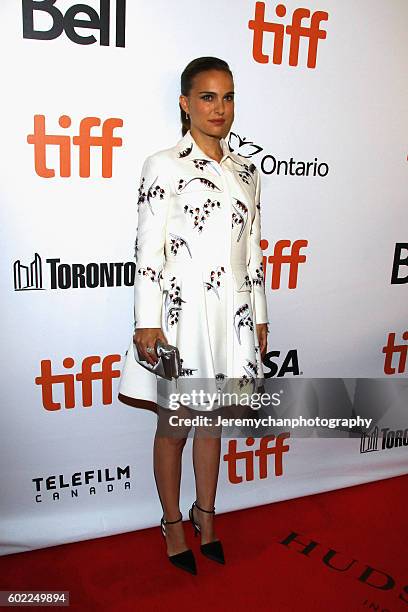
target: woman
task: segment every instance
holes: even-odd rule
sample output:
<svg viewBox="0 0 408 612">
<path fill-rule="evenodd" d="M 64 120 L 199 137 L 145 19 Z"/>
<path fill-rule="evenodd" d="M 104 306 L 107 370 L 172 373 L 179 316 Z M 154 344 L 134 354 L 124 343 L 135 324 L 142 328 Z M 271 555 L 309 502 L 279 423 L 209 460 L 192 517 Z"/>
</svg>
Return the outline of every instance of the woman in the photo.
<svg viewBox="0 0 408 612">
<path fill-rule="evenodd" d="M 164 514 L 161 523 L 162 532 L 166 539 L 168 557 L 173 564 L 196 574 L 195 558 L 186 545 L 179 504 L 182 453 L 190 428 L 178 426 L 176 436 L 170 432 L 168 417 L 175 413 L 168 401 L 171 394 L 197 382 L 200 388 L 218 393 L 231 381 L 254 388 L 263 377 L 262 361 L 267 349 L 267 312 L 260 241 L 260 176 L 258 170 L 244 158 L 230 151 L 225 141 L 234 120 L 234 87 L 232 74 L 227 63 L 218 58 L 204 57 L 191 61 L 181 75 L 181 94 L 179 98 L 183 138 L 173 147 L 162 150 L 148 157 L 143 166 L 139 190 L 135 288 L 135 331 L 133 339 L 140 356 L 153 366 L 156 361 L 155 342 L 159 340 L 179 347 L 183 373 L 176 382 L 157 377 L 157 403 L 154 408 L 159 418 L 154 444 L 154 473 Z M 215 534 L 214 507 L 218 477 L 221 443 L 219 428 L 196 427 L 193 443 L 193 461 L 196 484 L 196 500 L 188 513 L 196 534 L 201 533 L 201 552 L 215 561 L 225 562 L 221 543 Z M 204 411 L 214 417 L 222 406 L 205 400 L 198 404 L 178 402 L 177 414 L 183 416 Z M 119 397 L 123 401 L 136 406 L 123 378 L 137 378 L 124 367 Z M 127 362 L 132 359 L 132 351 L 128 350 Z M 144 402 L 136 391 L 140 406 Z"/>
</svg>

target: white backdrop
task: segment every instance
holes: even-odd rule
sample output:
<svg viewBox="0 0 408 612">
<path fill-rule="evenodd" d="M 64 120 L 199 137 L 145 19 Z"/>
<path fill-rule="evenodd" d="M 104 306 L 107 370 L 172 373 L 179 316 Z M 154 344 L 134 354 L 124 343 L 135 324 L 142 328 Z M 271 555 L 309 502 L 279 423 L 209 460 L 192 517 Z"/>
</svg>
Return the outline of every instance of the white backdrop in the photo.
<svg viewBox="0 0 408 612">
<path fill-rule="evenodd" d="M 229 139 L 230 146 L 256 164 L 262 174 L 262 231 L 266 257 L 272 256 L 280 240 L 305 241 L 294 288 L 288 286 L 289 264 L 282 263 L 279 286 L 271 288 L 272 262 L 265 267 L 270 326 L 267 362 L 281 367 L 290 351 L 298 358 L 299 372 L 278 372 L 283 378 L 302 377 L 407 378 L 407 282 L 392 282 L 391 273 L 397 244 L 403 259 L 408 253 L 407 192 L 408 46 L 408 5 L 405 0 L 309 1 L 300 6 L 328 13 L 320 27 L 327 35 L 318 42 L 316 68 L 307 67 L 308 38 L 301 37 L 298 66 L 289 65 L 289 34 L 285 32 L 282 64 L 272 63 L 273 33 L 264 33 L 263 51 L 271 61 L 259 64 L 252 55 L 253 32 L 247 24 L 255 15 L 255 2 L 247 0 L 207 0 L 205 7 L 197 0 L 127 1 L 125 18 L 119 16 L 125 0 L 111 1 L 109 44 L 101 45 L 99 29 L 72 26 L 74 0 L 56 0 L 52 16 L 18 0 L 1 1 L 3 85 L 3 109 L 1 163 L 3 348 L 0 465 L 0 555 L 142 528 L 159 523 L 161 511 L 151 467 L 155 414 L 123 405 L 116 398 L 120 371 L 133 329 L 133 283 L 118 276 L 134 262 L 137 192 L 142 164 L 147 155 L 176 143 L 181 136 L 178 103 L 180 73 L 191 59 L 208 54 L 225 59 L 233 70 L 236 93 L 236 116 Z M 271 456 L 267 478 L 232 483 L 225 454 L 231 441 L 225 439 L 216 506 L 217 513 L 408 473 L 407 446 L 360 454 L 360 439 L 325 439 L 287 439 L 282 474 L 277 476 Z M 102 172 L 102 149 L 97 139 L 90 147 L 90 177 L 81 176 L 78 140 L 81 123 L 87 117 L 98 118 L 90 134 L 99 137 L 115 118 L 112 172 Z M 77 263 L 88 268 L 89 280 L 105 263 L 113 274 L 111 286 L 76 286 L 68 281 Z M 327 174 L 303 176 L 272 171 L 273 161 L 316 162 Z M 184 452 L 181 508 L 184 513 L 195 497 L 189 442 Z M 265 20 L 287 26 L 299 4 L 294 0 L 285 0 L 286 16 L 275 15 L 276 2 L 265 3 Z M 60 27 L 59 37 L 29 38 L 30 14 L 36 31 Z M 35 116 L 44 117 L 46 135 L 66 138 L 45 144 L 35 127 Z M 86 0 L 96 13 L 78 13 L 76 18 L 96 22 L 101 12 L 99 0 Z M 391 340 L 398 347 L 387 368 L 383 347 Z M 85 377 L 90 360 L 105 381 Z M 116 46 L 116 20 L 125 33 L 125 46 Z M 73 34 L 96 37 L 94 44 L 80 44 Z M 53 286 L 53 271 L 59 263 L 60 286 Z M 407 419 L 383 426 L 405 430 Z M 399 266 L 399 279 L 407 276 L 407 261 Z M 46 382 L 46 368 L 53 375 L 64 377 Z M 107 35 L 107 22 L 101 18 L 102 37 Z M 246 449 L 246 439 L 237 439 L 237 448 Z M 42 168 L 54 169 L 54 176 L 45 177 Z M 86 472 L 94 476 L 87 484 Z"/>
</svg>

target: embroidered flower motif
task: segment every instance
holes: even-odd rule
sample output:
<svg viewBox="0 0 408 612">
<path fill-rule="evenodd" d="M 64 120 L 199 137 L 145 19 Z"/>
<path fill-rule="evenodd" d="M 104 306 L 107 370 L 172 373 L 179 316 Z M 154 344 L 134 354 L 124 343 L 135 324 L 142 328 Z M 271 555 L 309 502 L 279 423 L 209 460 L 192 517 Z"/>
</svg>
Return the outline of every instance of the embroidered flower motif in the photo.
<svg viewBox="0 0 408 612">
<path fill-rule="evenodd" d="M 257 375 L 259 370 L 258 365 L 247 359 L 247 364 L 243 366 L 243 368 L 249 377 L 250 378 L 254 379 Z"/>
<path fill-rule="evenodd" d="M 165 296 L 164 303 L 164 312 L 165 326 L 167 331 L 170 325 L 172 326 L 178 323 L 179 317 L 179 313 L 182 309 L 182 303 L 187 302 L 181 298 L 181 292 L 180 287 L 177 283 L 177 279 L 174 275 L 170 280 L 171 285 L 170 289 L 166 289 L 162 292 Z"/>
<path fill-rule="evenodd" d="M 248 217 L 248 209 L 246 205 L 242 202 L 236 198 L 234 198 L 237 202 L 232 204 L 233 208 L 232 215 L 232 230 L 236 226 L 240 226 L 240 230 L 237 239 L 237 243 L 241 237 L 247 223 Z"/>
<path fill-rule="evenodd" d="M 215 380 L 218 392 L 221 392 L 223 388 L 226 383 L 227 379 L 228 378 L 226 374 L 220 372 L 215 375 Z"/>
<path fill-rule="evenodd" d="M 240 291 L 245 284 L 245 288 L 249 288 L 251 291 L 252 287 L 252 281 L 249 275 L 250 274 L 246 274 L 244 280 L 244 281 L 239 289 Z"/>
<path fill-rule="evenodd" d="M 192 142 L 190 146 L 189 146 L 184 150 L 180 152 L 179 153 L 179 158 L 183 158 L 188 156 L 191 153 L 193 146 Z"/>
<path fill-rule="evenodd" d="M 183 367 L 183 362 L 184 360 L 180 357 L 181 366 L 180 371 L 180 376 L 192 376 L 194 371 L 195 373 L 197 370 L 197 368 L 189 368 Z"/>
<path fill-rule="evenodd" d="M 139 267 L 137 271 L 139 275 L 144 276 L 148 278 L 153 282 L 159 282 L 160 272 L 158 273 L 157 274 L 156 270 L 148 266 L 146 267 Z"/>
<path fill-rule="evenodd" d="M 213 290 L 220 300 L 219 292 L 218 294 L 218 289 L 221 283 L 219 279 L 220 279 L 222 273 L 225 273 L 225 269 L 224 266 L 219 266 L 214 270 L 210 271 L 210 281 L 204 281 L 204 285 L 208 291 Z"/>
<path fill-rule="evenodd" d="M 238 379 L 238 384 L 240 388 L 246 387 L 250 384 L 251 384 L 253 388 L 254 384 L 254 380 L 246 375 L 245 373 L 243 376 Z"/>
<path fill-rule="evenodd" d="M 195 181 L 198 181 L 210 189 L 217 191 L 222 191 L 217 185 L 208 179 L 204 177 L 193 177 L 187 181 L 181 178 L 178 183 L 178 187 L 177 189 L 178 193 L 182 192 L 187 186 L 188 185 Z"/>
<path fill-rule="evenodd" d="M 192 256 L 190 248 L 186 240 L 185 240 L 180 236 L 177 235 L 173 233 L 170 233 L 170 236 L 172 236 L 171 241 L 171 245 L 170 249 L 172 254 L 176 255 L 178 251 L 179 248 L 185 246 L 191 258 L 192 258 Z"/>
<path fill-rule="evenodd" d="M 255 185 L 254 173 L 256 169 L 255 165 L 251 163 L 249 165 L 245 163 L 239 162 L 233 159 L 233 163 L 237 166 L 240 166 L 237 170 L 238 175 L 244 183 L 248 184 L 252 183 Z"/>
<path fill-rule="evenodd" d="M 244 183 L 249 184 L 250 184 L 251 180 L 250 179 L 251 175 L 248 171 L 242 170 L 243 171 L 238 171 L 238 174 Z"/>
<path fill-rule="evenodd" d="M 217 373 L 215 376 L 215 380 L 218 381 L 224 381 L 227 377 L 228 376 L 224 373 Z"/>
<path fill-rule="evenodd" d="M 204 224 L 210 214 L 215 207 L 220 208 L 221 205 L 219 201 L 212 201 L 211 199 L 207 199 L 202 208 L 200 207 L 190 207 L 186 204 L 183 209 L 185 214 L 189 213 L 193 219 L 194 228 L 197 228 L 199 232 L 202 232 Z"/>
<path fill-rule="evenodd" d="M 134 256 L 136 261 L 137 261 L 138 255 L 138 237 L 137 235 L 135 240 L 134 247 Z"/>
<path fill-rule="evenodd" d="M 154 213 L 151 203 L 151 199 L 154 198 L 159 197 L 159 199 L 163 199 L 165 194 L 165 190 L 159 185 L 154 185 L 159 177 L 156 177 L 150 187 L 146 191 L 145 182 L 145 177 L 142 177 L 138 192 L 139 195 L 137 203 L 138 207 L 146 201 L 152 214 Z"/>
<path fill-rule="evenodd" d="M 253 328 L 253 321 L 251 316 L 249 307 L 247 303 L 242 305 L 242 306 L 238 308 L 234 314 L 234 328 L 236 332 L 239 344 L 241 344 L 241 339 L 240 337 L 242 328 L 247 326 L 252 332 Z"/>
<path fill-rule="evenodd" d="M 256 379 L 259 370 L 258 365 L 247 359 L 247 364 L 243 366 L 245 373 L 239 380 L 239 384 L 240 388 L 251 384 L 253 390 L 256 385 Z"/>
<path fill-rule="evenodd" d="M 255 270 L 256 276 L 257 277 L 252 279 L 254 285 L 263 287 L 264 283 L 263 264 L 262 260 L 261 260 L 260 264 Z"/>
<path fill-rule="evenodd" d="M 211 163 L 210 160 L 204 159 L 194 159 L 192 160 L 196 168 L 203 171 L 207 166 L 207 165 Z"/>
</svg>

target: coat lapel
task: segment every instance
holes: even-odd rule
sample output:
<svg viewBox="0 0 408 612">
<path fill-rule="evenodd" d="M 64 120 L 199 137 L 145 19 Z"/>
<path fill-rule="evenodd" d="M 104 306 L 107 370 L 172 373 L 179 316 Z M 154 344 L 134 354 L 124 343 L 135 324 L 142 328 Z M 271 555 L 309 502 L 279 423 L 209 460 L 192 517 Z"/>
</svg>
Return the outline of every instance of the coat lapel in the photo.
<svg viewBox="0 0 408 612">
<path fill-rule="evenodd" d="M 180 173 L 175 178 L 175 189 L 177 194 L 186 194 L 204 190 L 216 194 L 224 191 L 224 186 L 220 174 L 220 169 L 218 163 L 202 151 L 188 130 L 174 147 L 176 159 L 179 163 Z M 223 153 L 221 163 L 228 162 L 228 167 L 234 171 L 239 189 L 233 196 L 236 206 L 240 211 L 241 199 L 245 201 L 253 216 L 252 204 L 255 188 L 255 166 L 242 158 L 229 149 L 227 142 L 223 138 L 219 140 Z"/>
</svg>

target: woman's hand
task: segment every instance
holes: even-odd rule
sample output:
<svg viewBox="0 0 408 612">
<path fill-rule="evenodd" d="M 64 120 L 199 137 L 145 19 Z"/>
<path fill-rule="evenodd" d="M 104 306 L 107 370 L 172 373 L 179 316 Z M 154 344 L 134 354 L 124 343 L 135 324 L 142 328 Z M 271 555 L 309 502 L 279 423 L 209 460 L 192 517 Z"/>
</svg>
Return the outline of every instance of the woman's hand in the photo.
<svg viewBox="0 0 408 612">
<path fill-rule="evenodd" d="M 268 331 L 267 327 L 268 325 L 267 323 L 263 323 L 261 324 L 256 324 L 257 333 L 261 354 L 261 359 L 263 360 L 266 354 L 267 346 L 267 337 Z"/>
<path fill-rule="evenodd" d="M 155 343 L 158 338 L 163 342 L 167 344 L 167 340 L 161 328 L 140 328 L 135 331 L 133 338 L 133 341 L 136 346 L 141 357 L 153 366 L 159 360 L 155 350 Z M 145 351 L 148 347 L 152 347 L 154 351 L 150 352 Z"/>
</svg>

